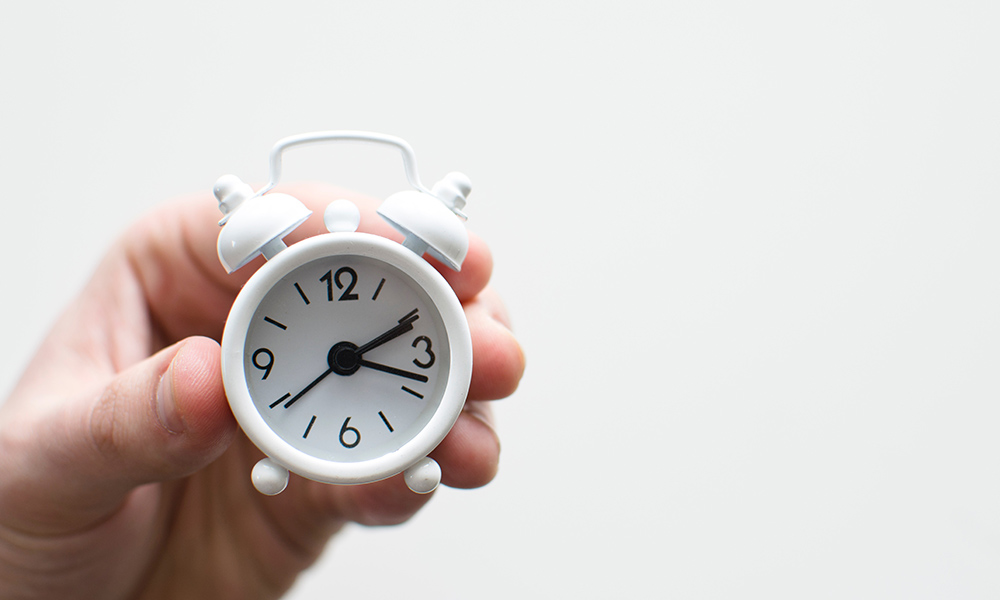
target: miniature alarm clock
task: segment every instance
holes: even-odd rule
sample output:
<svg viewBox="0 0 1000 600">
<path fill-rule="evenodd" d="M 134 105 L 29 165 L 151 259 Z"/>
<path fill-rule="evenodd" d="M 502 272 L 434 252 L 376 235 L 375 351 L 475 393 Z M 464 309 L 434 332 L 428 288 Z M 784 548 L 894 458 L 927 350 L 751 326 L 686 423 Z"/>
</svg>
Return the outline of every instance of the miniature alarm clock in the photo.
<svg viewBox="0 0 1000 600">
<path fill-rule="evenodd" d="M 472 351 L 469 329 L 462 307 L 447 281 L 423 257 L 425 252 L 458 271 L 469 247 L 462 211 L 471 188 L 466 176 L 452 172 L 430 190 L 421 185 L 411 147 L 398 137 L 366 132 L 328 131 L 283 138 L 271 149 L 269 181 L 257 192 L 231 174 L 220 178 L 213 189 L 223 215 L 218 243 L 219 260 L 230 274 L 261 254 L 268 260 L 243 286 L 229 313 L 222 340 L 222 375 L 230 407 L 246 435 L 266 456 L 252 469 L 251 480 L 262 494 L 276 495 L 286 487 L 290 471 L 314 481 L 336 484 L 362 484 L 404 473 L 407 485 L 418 494 L 433 491 L 441 480 L 440 465 L 427 456 L 449 432 L 463 408 L 471 377 Z M 323 213 L 328 232 L 288 246 L 282 240 L 312 213 L 292 195 L 270 192 L 280 178 L 282 153 L 291 146 L 345 140 L 390 145 L 402 152 L 406 176 L 413 189 L 391 195 L 380 206 L 377 213 L 406 237 L 401 244 L 379 236 L 356 232 L 361 216 L 356 206 L 347 200 L 334 200 Z"/>
</svg>

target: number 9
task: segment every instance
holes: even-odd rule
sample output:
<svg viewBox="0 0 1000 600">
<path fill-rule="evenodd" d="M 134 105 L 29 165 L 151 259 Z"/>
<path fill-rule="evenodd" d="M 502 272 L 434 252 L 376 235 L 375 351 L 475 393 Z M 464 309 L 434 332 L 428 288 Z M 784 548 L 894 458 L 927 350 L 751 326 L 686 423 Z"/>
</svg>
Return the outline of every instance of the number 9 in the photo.
<svg viewBox="0 0 1000 600">
<path fill-rule="evenodd" d="M 252 363 L 257 368 L 264 371 L 262 378 L 264 381 L 268 376 L 272 368 L 274 360 L 274 355 L 268 348 L 261 348 L 256 350 L 252 356 Z M 257 358 L 261 355 L 266 355 L 268 361 L 264 364 L 259 363 Z"/>
</svg>

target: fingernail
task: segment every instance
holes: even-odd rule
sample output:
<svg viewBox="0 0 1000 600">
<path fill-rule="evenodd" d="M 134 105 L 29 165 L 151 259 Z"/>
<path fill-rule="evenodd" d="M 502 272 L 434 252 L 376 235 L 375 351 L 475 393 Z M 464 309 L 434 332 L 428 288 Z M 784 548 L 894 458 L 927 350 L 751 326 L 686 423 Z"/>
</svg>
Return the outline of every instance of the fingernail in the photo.
<svg viewBox="0 0 1000 600">
<path fill-rule="evenodd" d="M 156 403 L 157 415 L 160 423 L 169 433 L 178 434 L 184 431 L 183 422 L 177 409 L 172 382 L 173 367 L 172 363 L 161 377 L 157 388 L 156 399 Z"/>
</svg>

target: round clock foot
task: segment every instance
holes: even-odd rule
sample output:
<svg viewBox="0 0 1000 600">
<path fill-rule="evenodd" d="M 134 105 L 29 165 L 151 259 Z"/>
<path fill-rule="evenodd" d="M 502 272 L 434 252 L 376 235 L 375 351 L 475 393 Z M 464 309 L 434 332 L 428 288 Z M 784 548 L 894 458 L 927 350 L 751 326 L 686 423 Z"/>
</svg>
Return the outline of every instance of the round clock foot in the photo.
<svg viewBox="0 0 1000 600">
<path fill-rule="evenodd" d="M 437 462 L 426 456 L 404 472 L 404 478 L 408 487 L 414 492 L 420 494 L 426 494 L 434 491 L 440 482 L 441 478 L 441 469 Z"/>
<path fill-rule="evenodd" d="M 251 477 L 253 484 L 258 491 L 266 495 L 276 495 L 282 492 L 287 485 L 289 478 L 289 471 L 268 458 L 259 461 L 254 467 L 252 471 Z"/>
</svg>

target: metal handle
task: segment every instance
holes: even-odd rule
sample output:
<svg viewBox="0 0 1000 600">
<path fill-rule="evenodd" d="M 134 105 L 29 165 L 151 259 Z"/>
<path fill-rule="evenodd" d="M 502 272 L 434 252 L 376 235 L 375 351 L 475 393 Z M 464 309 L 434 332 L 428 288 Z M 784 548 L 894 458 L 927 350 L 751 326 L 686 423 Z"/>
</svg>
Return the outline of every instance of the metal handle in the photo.
<svg viewBox="0 0 1000 600">
<path fill-rule="evenodd" d="M 276 185 L 281 175 L 281 158 L 283 151 L 290 147 L 320 142 L 335 141 L 359 141 L 394 146 L 402 152 L 405 174 L 410 184 L 416 189 L 428 193 L 432 193 L 421 184 L 417 170 L 414 151 L 406 141 L 397 137 L 383 134 L 361 131 L 341 130 L 339 131 L 322 131 L 296 135 L 287 137 L 280 140 L 272 147 L 269 157 L 269 178 L 267 184 L 255 193 L 256 197 L 265 193 Z"/>
</svg>

